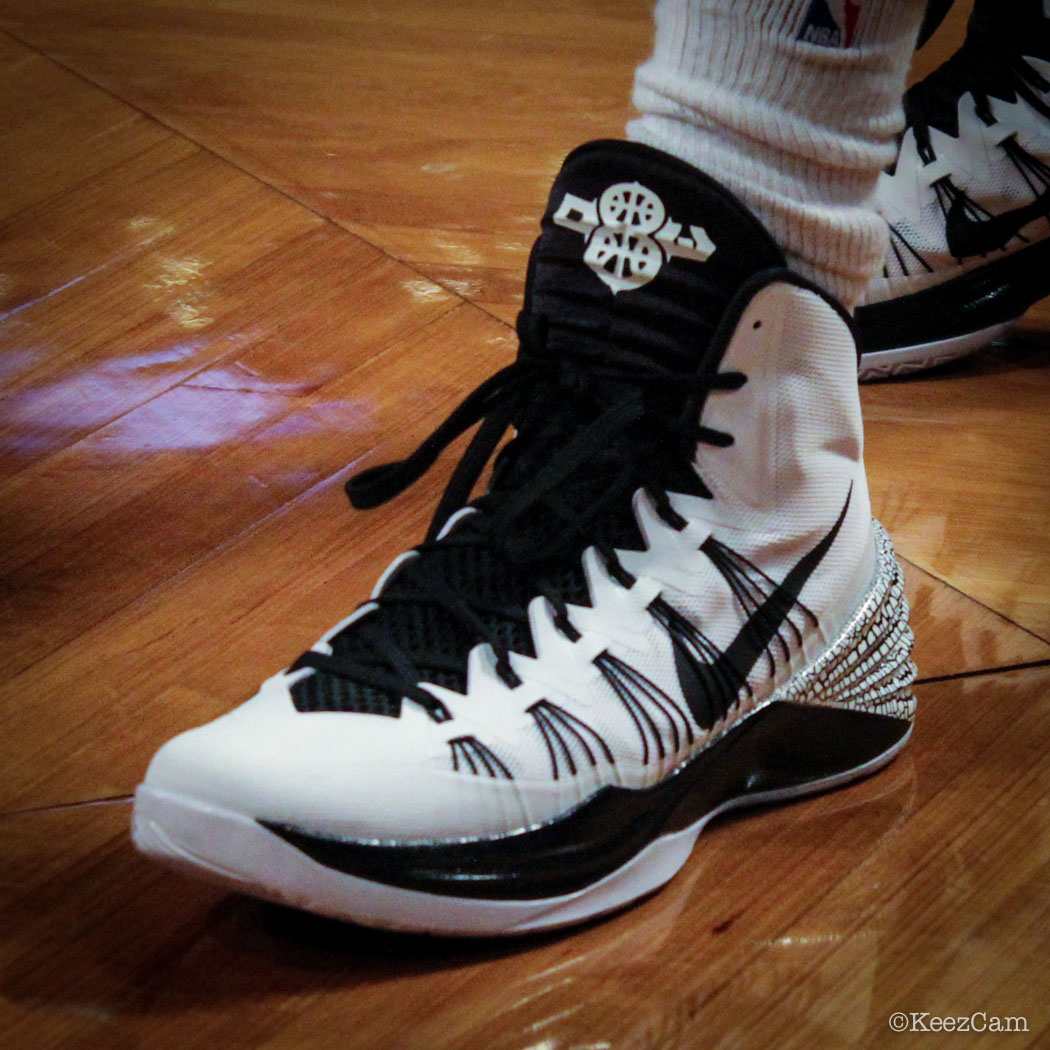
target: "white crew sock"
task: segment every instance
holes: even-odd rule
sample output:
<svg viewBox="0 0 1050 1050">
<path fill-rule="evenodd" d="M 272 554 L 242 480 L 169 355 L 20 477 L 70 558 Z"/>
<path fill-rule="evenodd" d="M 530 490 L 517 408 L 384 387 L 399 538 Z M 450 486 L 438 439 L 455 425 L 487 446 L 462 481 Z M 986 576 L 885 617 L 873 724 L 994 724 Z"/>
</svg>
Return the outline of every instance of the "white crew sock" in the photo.
<svg viewBox="0 0 1050 1050">
<path fill-rule="evenodd" d="M 762 220 L 796 268 L 852 308 L 882 264 L 886 236 L 885 225 L 873 208 L 873 193 L 879 171 L 896 158 L 895 136 L 904 122 L 900 102 L 926 0 L 659 0 L 655 8 L 656 34 L 653 56 L 636 72 L 634 102 L 641 115 L 627 126 L 628 137 L 678 156 L 725 184 Z"/>
</svg>

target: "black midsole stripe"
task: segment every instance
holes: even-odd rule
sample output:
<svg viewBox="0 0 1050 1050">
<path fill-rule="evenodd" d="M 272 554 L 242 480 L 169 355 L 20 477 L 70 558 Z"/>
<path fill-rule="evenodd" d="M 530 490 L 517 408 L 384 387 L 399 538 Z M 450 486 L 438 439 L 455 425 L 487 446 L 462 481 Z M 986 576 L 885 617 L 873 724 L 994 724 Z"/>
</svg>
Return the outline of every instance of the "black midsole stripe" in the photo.
<svg viewBox="0 0 1050 1050">
<path fill-rule="evenodd" d="M 934 342 L 966 335 L 1018 319 L 1031 305 L 1050 294 L 1050 245 L 1049 239 L 997 258 L 949 280 L 911 294 L 860 307 L 856 311 L 858 345 L 862 355 Z"/>
<path fill-rule="evenodd" d="M 556 897 L 585 888 L 622 866 L 657 838 L 689 827 L 726 802 L 797 787 L 856 770 L 887 752 L 904 737 L 911 725 L 907 720 L 851 709 L 777 702 L 756 712 L 659 784 L 642 790 L 608 786 L 562 817 L 534 828 L 489 839 L 397 845 L 380 844 L 320 836 L 283 824 L 259 823 L 322 865 L 349 875 L 404 889 L 465 898 L 523 900 Z"/>
</svg>

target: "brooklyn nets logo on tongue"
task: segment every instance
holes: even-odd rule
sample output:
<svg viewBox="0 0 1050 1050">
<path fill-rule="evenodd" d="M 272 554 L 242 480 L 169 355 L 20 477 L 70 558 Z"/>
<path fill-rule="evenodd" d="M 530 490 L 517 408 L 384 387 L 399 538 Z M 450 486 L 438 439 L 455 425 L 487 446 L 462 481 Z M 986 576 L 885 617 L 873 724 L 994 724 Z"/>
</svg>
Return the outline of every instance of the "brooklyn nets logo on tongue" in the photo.
<svg viewBox="0 0 1050 1050">
<path fill-rule="evenodd" d="M 583 260 L 615 294 L 641 287 L 654 279 L 667 261 L 674 256 L 702 262 L 708 259 L 716 247 L 703 228 L 690 225 L 688 235 L 683 235 L 683 225 L 666 216 L 665 206 L 657 194 L 637 182 L 610 185 L 596 201 L 584 199 L 567 192 L 553 219 L 556 224 L 580 233 L 587 239 Z"/>
</svg>

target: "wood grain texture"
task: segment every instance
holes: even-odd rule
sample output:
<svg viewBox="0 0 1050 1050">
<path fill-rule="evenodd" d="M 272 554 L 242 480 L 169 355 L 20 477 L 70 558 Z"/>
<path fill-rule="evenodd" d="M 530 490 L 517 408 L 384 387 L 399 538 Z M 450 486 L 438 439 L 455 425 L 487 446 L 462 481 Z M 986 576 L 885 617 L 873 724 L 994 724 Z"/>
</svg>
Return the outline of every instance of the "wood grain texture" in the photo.
<svg viewBox="0 0 1050 1050">
<path fill-rule="evenodd" d="M 1050 476 L 1044 451 L 1050 441 L 1050 373 L 1045 332 L 1028 341 L 986 353 L 917 382 L 898 382 L 867 386 L 862 393 L 873 504 L 903 554 L 921 567 L 1041 638 L 1050 639 L 1050 546 Z"/>
<path fill-rule="evenodd" d="M 437 471 L 379 515 L 350 514 L 341 485 L 352 470 L 383 455 L 405 455 L 416 442 L 415 428 L 434 426 L 475 379 L 478 367 L 490 373 L 510 350 L 509 333 L 498 321 L 462 305 L 397 346 L 336 380 L 292 417 L 231 441 L 207 457 L 191 447 L 182 457 L 183 472 L 141 495 L 135 505 L 122 505 L 110 520 L 88 530 L 91 537 L 105 537 L 104 525 L 118 530 L 107 552 L 122 579 L 94 575 L 88 560 L 69 595 L 93 625 L 0 686 L 5 805 L 43 804 L 130 791 L 159 741 L 183 726 L 212 717 L 250 695 L 261 676 L 276 672 L 368 595 L 373 582 L 393 557 L 423 532 L 446 471 Z M 46 632 L 66 631 L 67 620 L 49 615 L 41 599 L 18 603 Z M 44 742 L 58 723 L 62 742 L 44 763 L 22 745 L 29 734 Z M 39 724 L 39 707 L 17 702 L 29 690 L 52 697 L 50 730 Z M 121 604 L 102 617 L 111 589 L 120 594 Z M 93 663 L 113 671 L 85 679 L 84 669 Z M 143 517 L 155 515 L 159 523 L 143 532 Z M 25 661 L 21 648 L 11 647 L 8 659 Z M 137 531 L 121 536 L 121 521 Z M 66 546 L 75 555 L 76 533 Z"/>
<path fill-rule="evenodd" d="M 520 305 L 522 273 L 551 177 L 570 148 L 589 139 L 621 135 L 629 109 L 632 70 L 651 46 L 649 8 L 627 0 L 532 0 L 528 4 L 466 0 L 439 4 L 318 0 L 292 6 L 283 0 L 214 4 L 205 0 L 168 5 L 112 0 L 100 24 L 93 0 L 2 1 L 0 24 L 115 94 L 334 220 L 509 321 Z"/>
<path fill-rule="evenodd" d="M 1050 646 L 1047 308 L 1033 310 L 1009 345 L 925 378 L 865 389 L 869 465 L 876 508 L 903 551 L 922 679 L 916 739 L 890 771 L 842 792 L 717 823 L 665 893 L 574 933 L 493 944 L 381 935 L 253 903 L 171 875 L 134 855 L 127 838 L 128 803 L 82 804 L 131 792 L 155 747 L 173 733 L 227 711 L 359 602 L 391 558 L 421 536 L 457 448 L 416 488 L 372 514 L 350 513 L 341 486 L 353 469 L 406 453 L 480 380 L 510 359 L 525 258 L 552 175 L 569 147 L 623 128 L 633 66 L 649 48 L 649 5 L 622 0 L 571 2 L 290 0 L 0 0 L 0 81 L 5 145 L 0 154 L 0 824 L 0 1045 L 87 1050 L 178 1047 L 559 1050 L 698 1047 L 1033 1046 L 1046 1039 L 1050 796 Z M 1031 1031 L 1003 1037 L 890 1033 L 893 1010 L 1026 1016 Z M 959 40 L 962 7 L 917 64 L 928 69 Z"/>
</svg>

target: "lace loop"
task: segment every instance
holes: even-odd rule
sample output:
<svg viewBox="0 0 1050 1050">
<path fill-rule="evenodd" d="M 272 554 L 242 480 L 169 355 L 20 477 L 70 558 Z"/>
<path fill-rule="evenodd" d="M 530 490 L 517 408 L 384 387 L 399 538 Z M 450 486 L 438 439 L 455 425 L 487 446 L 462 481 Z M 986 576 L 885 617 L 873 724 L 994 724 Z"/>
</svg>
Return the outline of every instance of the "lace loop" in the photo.
<svg viewBox="0 0 1050 1050">
<path fill-rule="evenodd" d="M 987 126 L 996 123 L 990 99 L 995 98 L 1012 103 L 1019 97 L 1049 120 L 1050 109 L 1037 92 L 1050 91 L 1050 83 L 1018 52 L 1016 43 L 994 32 L 971 30 L 959 50 L 939 68 L 911 88 L 904 97 L 905 125 L 913 129 L 917 150 L 923 163 L 928 165 L 936 160 L 931 133 L 932 128 L 958 138 L 958 106 L 961 95 L 969 93 L 974 100 L 976 114 Z"/>
<path fill-rule="evenodd" d="M 689 394 L 678 424 L 688 439 L 726 448 L 734 442 L 732 436 L 695 422 L 690 428 L 686 415 L 699 413 L 699 396 L 713 390 L 734 391 L 746 383 L 746 376 L 735 371 L 711 374 L 681 373 L 652 366 L 647 370 L 601 365 L 582 365 L 569 357 L 554 359 L 546 348 L 544 319 L 522 314 L 517 325 L 522 344 L 518 359 L 482 383 L 405 459 L 368 468 L 353 476 L 346 484 L 347 495 L 355 509 L 372 509 L 396 497 L 425 475 L 447 446 L 480 421 L 481 427 L 456 468 L 432 522 L 427 539 L 434 539 L 450 516 L 463 505 L 506 431 L 511 427 L 524 402 L 535 398 L 540 384 L 550 384 L 562 399 L 590 395 L 603 380 L 628 386 L 625 394 L 587 427 L 569 440 L 556 459 L 536 473 L 526 491 L 505 501 L 501 509 L 501 523 L 511 526 L 518 512 L 573 472 L 605 438 L 642 419 L 646 412 L 643 393 L 646 386 L 669 386 Z"/>
<path fill-rule="evenodd" d="M 747 379 L 741 372 L 679 371 L 649 360 L 630 348 L 610 347 L 602 354 L 549 349 L 546 319 L 522 313 L 518 323 L 520 346 L 517 360 L 480 384 L 407 458 L 360 471 L 345 486 L 354 507 L 372 508 L 396 496 L 422 477 L 449 444 L 476 424 L 481 424 L 449 479 L 423 543 L 389 580 L 369 611 L 331 640 L 332 654 L 309 652 L 295 664 L 399 699 L 418 701 L 438 721 L 449 712 L 421 683 L 465 683 L 466 654 L 478 643 L 491 647 L 496 673 L 510 689 L 521 683 L 510 657 L 528 635 L 527 600 L 538 596 L 548 601 L 556 628 L 572 642 L 580 637 L 569 616 L 567 600 L 578 601 L 583 578 L 579 554 L 592 545 L 613 577 L 628 589 L 636 581 L 617 558 L 617 548 L 642 542 L 630 505 L 631 494 L 644 487 L 662 519 L 676 529 L 687 523 L 671 506 L 668 489 L 710 496 L 691 463 L 697 440 L 725 448 L 733 436 L 699 423 L 704 400 L 713 391 L 736 391 Z M 443 536 L 444 525 L 463 507 L 503 438 L 513 428 L 515 435 L 496 456 L 487 493 L 473 502 L 474 511 Z M 476 570 L 488 575 L 496 566 L 512 593 L 480 593 L 469 577 Z M 420 637 L 416 624 L 431 624 Z"/>
</svg>

